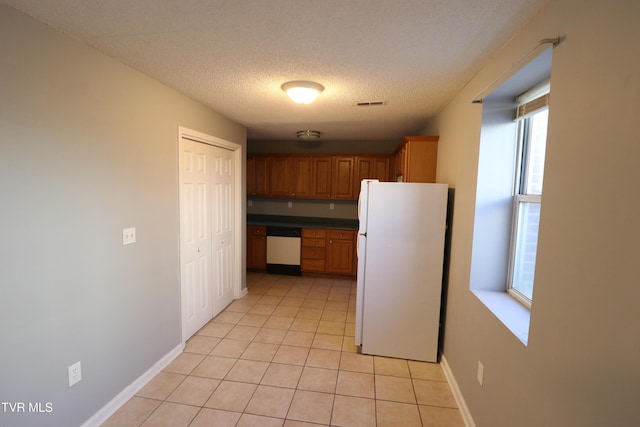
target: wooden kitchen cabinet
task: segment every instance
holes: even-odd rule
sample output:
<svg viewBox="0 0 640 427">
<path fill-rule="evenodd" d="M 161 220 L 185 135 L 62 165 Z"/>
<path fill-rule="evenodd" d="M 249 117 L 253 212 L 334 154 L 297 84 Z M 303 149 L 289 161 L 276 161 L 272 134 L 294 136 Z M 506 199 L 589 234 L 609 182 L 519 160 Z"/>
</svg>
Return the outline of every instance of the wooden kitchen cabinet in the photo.
<svg viewBox="0 0 640 427">
<path fill-rule="evenodd" d="M 331 198 L 332 166 L 332 160 L 331 156 L 314 156 L 312 162 L 312 198 L 325 199 Z"/>
<path fill-rule="evenodd" d="M 322 229 L 317 229 L 303 228 L 302 233 L 302 255 L 301 268 L 302 272 L 323 273 L 325 272 L 326 264 L 326 230 Z"/>
<path fill-rule="evenodd" d="M 290 193 L 291 177 L 291 159 L 289 156 L 271 155 L 268 158 L 269 193 L 269 196 L 274 197 L 289 197 Z"/>
<path fill-rule="evenodd" d="M 355 251 L 356 235 L 354 230 L 329 229 L 303 228 L 302 233 L 302 272 L 315 273 L 323 273 L 341 275 L 356 275 L 356 255 Z"/>
<path fill-rule="evenodd" d="M 297 155 L 291 157 L 291 170 L 290 193 L 290 197 L 301 198 L 310 198 L 312 195 L 312 165 L 311 156 L 301 156 Z"/>
<path fill-rule="evenodd" d="M 274 197 L 301 198 L 308 198 L 312 196 L 311 187 L 311 156 L 270 155 L 268 164 L 269 188 L 269 196 Z"/>
<path fill-rule="evenodd" d="M 266 226 L 247 225 L 247 246 L 246 265 L 247 269 L 266 269 Z"/>
<path fill-rule="evenodd" d="M 396 180 L 400 180 L 403 182 L 412 182 L 435 183 L 436 179 L 437 153 L 438 136 L 406 136 L 394 154 L 396 173 Z"/>
<path fill-rule="evenodd" d="M 326 272 L 334 274 L 356 275 L 356 255 L 355 250 L 356 246 L 356 236 L 355 231 L 347 230 L 327 230 L 327 235 L 326 256 L 327 260 L 326 267 Z"/>
<path fill-rule="evenodd" d="M 353 183 L 354 181 L 354 166 L 355 160 L 354 156 L 333 156 L 332 161 L 332 173 L 331 198 L 336 199 L 355 199 Z"/>
<path fill-rule="evenodd" d="M 280 198 L 300 198 L 350 200 L 358 200 L 361 179 L 372 178 L 382 181 L 395 180 L 396 170 L 393 164 L 393 157 L 388 155 L 308 155 L 286 154 L 258 154 L 247 156 L 247 197 L 256 196 Z"/>
<path fill-rule="evenodd" d="M 364 179 L 377 179 L 382 182 L 389 181 L 391 180 L 391 165 L 392 161 L 390 156 L 379 156 L 368 155 L 364 156 L 355 156 L 354 175 L 354 197 L 357 199 L 360 193 L 361 187 L 361 181 Z"/>
<path fill-rule="evenodd" d="M 313 156 L 313 186 L 312 197 L 320 199 L 355 199 L 353 185 L 355 156 Z"/>
<path fill-rule="evenodd" d="M 268 196 L 268 166 L 267 168 L 268 158 L 266 155 L 249 155 L 247 158 L 247 186 L 246 190 L 247 196 Z"/>
</svg>

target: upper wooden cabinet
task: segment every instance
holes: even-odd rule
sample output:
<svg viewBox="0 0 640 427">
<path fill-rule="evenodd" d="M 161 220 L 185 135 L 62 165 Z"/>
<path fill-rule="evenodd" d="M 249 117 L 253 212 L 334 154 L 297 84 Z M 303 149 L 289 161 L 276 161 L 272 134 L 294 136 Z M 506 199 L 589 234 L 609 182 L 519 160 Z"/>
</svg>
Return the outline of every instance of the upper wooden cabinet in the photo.
<svg viewBox="0 0 640 427">
<path fill-rule="evenodd" d="M 306 198 L 311 197 L 311 156 L 268 155 L 268 165 L 269 187 L 268 194 L 272 197 L 279 197 Z"/>
<path fill-rule="evenodd" d="M 301 156 L 297 155 L 291 157 L 291 180 L 290 187 L 291 197 L 301 197 L 308 198 L 312 196 L 312 165 L 311 156 Z"/>
<path fill-rule="evenodd" d="M 268 196 L 269 192 L 268 189 L 268 166 L 267 168 L 268 158 L 266 155 L 249 155 L 247 159 L 247 189 L 246 191 L 248 196 Z"/>
<path fill-rule="evenodd" d="M 366 179 L 377 179 L 381 181 L 396 181 L 400 175 L 407 182 L 435 182 L 435 167 L 438 137 L 406 137 L 394 155 L 351 155 L 293 154 L 261 154 L 249 155 L 247 159 L 247 196 L 349 200 L 357 200 L 360 192 L 361 180 Z"/>
<path fill-rule="evenodd" d="M 334 199 L 352 199 L 356 198 L 354 194 L 354 165 L 355 163 L 354 156 L 332 156 L 332 173 L 331 196 Z"/>
<path fill-rule="evenodd" d="M 396 180 L 400 180 L 403 182 L 413 182 L 434 183 L 436 179 L 437 151 L 438 136 L 406 136 L 394 154 L 396 173 Z"/>
<path fill-rule="evenodd" d="M 312 162 L 312 197 L 321 199 L 324 198 L 331 198 L 332 168 L 332 160 L 331 156 L 314 156 Z"/>
<path fill-rule="evenodd" d="M 291 172 L 291 159 L 289 156 L 269 155 L 268 160 L 269 188 L 269 195 L 273 197 L 290 197 Z"/>
<path fill-rule="evenodd" d="M 324 156 L 320 155 L 312 157 L 313 169 L 313 176 L 312 183 L 313 187 L 312 194 L 312 198 L 327 199 L 355 199 L 353 187 L 354 177 L 354 156 Z"/>
<path fill-rule="evenodd" d="M 361 188 L 361 181 L 364 179 L 376 179 L 380 181 L 390 181 L 393 175 L 391 165 L 391 157 L 384 155 L 363 155 L 355 157 L 354 180 L 354 194 L 355 198 L 358 198 Z"/>
</svg>

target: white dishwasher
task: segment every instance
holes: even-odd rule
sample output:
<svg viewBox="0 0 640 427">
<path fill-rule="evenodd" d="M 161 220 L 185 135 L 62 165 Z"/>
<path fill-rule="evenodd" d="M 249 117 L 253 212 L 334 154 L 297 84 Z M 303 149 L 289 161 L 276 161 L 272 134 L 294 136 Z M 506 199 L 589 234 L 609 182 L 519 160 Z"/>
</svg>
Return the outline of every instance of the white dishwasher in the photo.
<svg viewBox="0 0 640 427">
<path fill-rule="evenodd" d="M 267 226 L 267 272 L 273 274 L 301 275 L 301 228 L 297 227 Z"/>
</svg>

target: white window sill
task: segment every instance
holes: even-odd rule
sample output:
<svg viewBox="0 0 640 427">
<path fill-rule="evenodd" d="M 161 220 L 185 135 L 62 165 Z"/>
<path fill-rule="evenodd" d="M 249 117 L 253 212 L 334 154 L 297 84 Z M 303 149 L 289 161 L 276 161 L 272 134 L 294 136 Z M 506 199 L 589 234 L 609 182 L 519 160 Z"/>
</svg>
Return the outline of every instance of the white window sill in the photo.
<svg viewBox="0 0 640 427">
<path fill-rule="evenodd" d="M 505 292 L 475 290 L 471 289 L 473 293 L 525 346 L 528 344 L 528 338 L 530 319 L 530 311 Z"/>
</svg>

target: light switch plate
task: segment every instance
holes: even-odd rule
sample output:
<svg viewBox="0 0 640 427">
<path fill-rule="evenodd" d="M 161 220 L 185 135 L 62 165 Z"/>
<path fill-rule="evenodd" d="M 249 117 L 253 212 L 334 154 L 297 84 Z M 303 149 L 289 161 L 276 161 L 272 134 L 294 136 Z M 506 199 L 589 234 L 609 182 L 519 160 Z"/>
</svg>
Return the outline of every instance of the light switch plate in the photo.
<svg viewBox="0 0 640 427">
<path fill-rule="evenodd" d="M 127 228 L 123 229 L 123 245 L 127 245 L 132 244 L 136 242 L 136 231 L 135 227 L 130 227 L 132 228 Z"/>
</svg>

